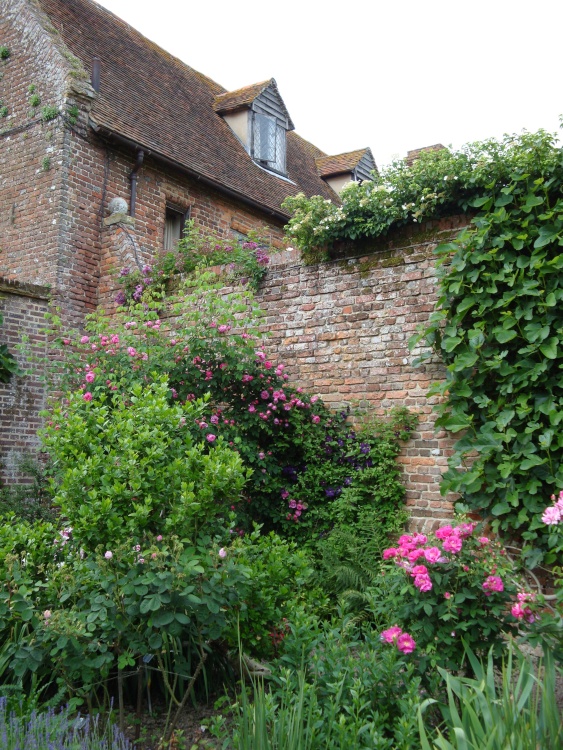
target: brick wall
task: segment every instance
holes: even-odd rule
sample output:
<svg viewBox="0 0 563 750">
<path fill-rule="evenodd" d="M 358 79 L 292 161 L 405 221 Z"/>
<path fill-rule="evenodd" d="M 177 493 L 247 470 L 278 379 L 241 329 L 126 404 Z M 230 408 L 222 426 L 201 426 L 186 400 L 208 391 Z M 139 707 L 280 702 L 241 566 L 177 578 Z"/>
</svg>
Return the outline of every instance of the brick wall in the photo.
<svg viewBox="0 0 563 750">
<path fill-rule="evenodd" d="M 7 384 L 0 383 L 0 482 L 15 483 L 22 481 L 22 477 L 18 470 L 18 461 L 24 454 L 34 454 L 38 444 L 36 433 L 41 424 L 39 413 L 45 406 L 45 393 L 39 365 L 33 364 L 33 374 L 22 377 L 12 377 Z M 45 356 L 45 337 L 39 332 L 45 325 L 44 315 L 48 308 L 49 289 L 35 285 L 7 281 L 0 278 L 0 308 L 5 322 L 0 328 L 0 343 L 7 344 L 10 352 L 15 355 L 22 370 L 29 367 L 31 358 Z M 16 350 L 16 345 L 21 344 L 24 334 L 28 337 L 24 352 Z"/>
<path fill-rule="evenodd" d="M 162 251 L 164 240 L 164 225 L 166 205 L 170 204 L 187 212 L 204 234 L 208 232 L 227 239 L 233 237 L 234 232 L 245 234 L 252 229 L 260 231 L 275 245 L 281 246 L 284 230 L 279 222 L 272 221 L 264 215 L 203 185 L 196 180 L 173 170 L 164 168 L 148 156 L 138 174 L 136 206 L 134 224 L 115 224 L 103 227 L 102 253 L 100 270 L 99 305 L 105 309 L 111 309 L 117 285 L 113 272 L 126 265 L 136 256 L 140 264 L 149 263 Z M 134 154 L 113 149 L 104 151 L 103 158 L 107 161 L 103 216 L 107 218 L 107 206 L 113 197 L 124 198 L 130 205 L 130 174 L 135 162 Z M 103 146 L 91 142 L 88 147 L 97 150 L 101 162 Z"/>
<path fill-rule="evenodd" d="M 465 218 L 453 218 L 396 233 L 389 239 L 371 247 L 360 257 L 343 257 L 314 266 L 302 266 L 295 251 L 286 251 L 275 256 L 258 299 L 266 314 L 264 329 L 270 332 L 268 349 L 275 360 L 286 362 L 291 379 L 311 392 L 319 394 L 332 407 L 350 406 L 361 414 L 383 414 L 394 406 L 406 406 L 420 415 L 418 429 L 402 451 L 400 458 L 407 490 L 407 504 L 416 528 L 430 528 L 451 515 L 451 498 L 441 498 L 439 491 L 440 476 L 451 454 L 453 441 L 442 431 L 434 432 L 433 400 L 425 397 L 430 383 L 443 377 L 442 365 L 436 359 L 420 367 L 412 366 L 417 352 L 409 353 L 408 340 L 419 324 L 427 320 L 436 303 L 436 277 L 433 250 L 437 242 L 449 239 L 467 222 Z"/>
</svg>

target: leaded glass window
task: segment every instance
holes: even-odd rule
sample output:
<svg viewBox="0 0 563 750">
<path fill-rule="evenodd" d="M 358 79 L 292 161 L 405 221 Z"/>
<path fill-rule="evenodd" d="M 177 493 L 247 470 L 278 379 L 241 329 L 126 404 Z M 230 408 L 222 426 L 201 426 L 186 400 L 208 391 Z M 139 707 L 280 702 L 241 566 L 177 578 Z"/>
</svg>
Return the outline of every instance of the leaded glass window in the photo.
<svg viewBox="0 0 563 750">
<path fill-rule="evenodd" d="M 254 113 L 253 126 L 253 157 L 260 165 L 281 173 L 285 173 L 285 158 L 286 150 L 285 146 L 286 130 L 273 116 L 259 113 Z"/>
</svg>

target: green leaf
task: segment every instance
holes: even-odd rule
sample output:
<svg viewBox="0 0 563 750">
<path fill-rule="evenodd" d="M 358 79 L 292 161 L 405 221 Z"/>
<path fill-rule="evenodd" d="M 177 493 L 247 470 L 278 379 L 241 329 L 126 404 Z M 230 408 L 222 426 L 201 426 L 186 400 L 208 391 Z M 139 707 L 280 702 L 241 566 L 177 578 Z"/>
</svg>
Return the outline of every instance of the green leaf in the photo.
<svg viewBox="0 0 563 750">
<path fill-rule="evenodd" d="M 557 355 L 558 345 L 559 341 L 557 337 L 552 337 L 540 346 L 540 350 L 545 357 L 549 359 L 556 359 Z"/>
<path fill-rule="evenodd" d="M 513 329 L 508 330 L 496 328 L 493 332 L 497 340 L 501 343 L 506 343 L 514 339 L 519 334 Z"/>
<path fill-rule="evenodd" d="M 175 618 L 174 613 L 169 611 L 164 611 L 160 610 L 162 611 L 157 612 L 151 617 L 152 625 L 155 627 L 162 627 L 167 625 L 171 623 Z"/>
</svg>

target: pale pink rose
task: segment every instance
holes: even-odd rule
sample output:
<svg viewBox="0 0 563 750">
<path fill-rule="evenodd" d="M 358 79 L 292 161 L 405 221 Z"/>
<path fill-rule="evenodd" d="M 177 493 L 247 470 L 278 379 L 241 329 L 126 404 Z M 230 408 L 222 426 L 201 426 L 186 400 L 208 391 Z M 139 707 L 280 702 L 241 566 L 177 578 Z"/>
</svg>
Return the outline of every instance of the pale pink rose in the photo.
<svg viewBox="0 0 563 750">
<path fill-rule="evenodd" d="M 226 558 L 227 555 L 227 551 L 223 548 L 221 548 L 218 553 L 220 558 Z"/>
<path fill-rule="evenodd" d="M 89 343 L 90 340 L 88 336 L 82 336 L 80 340 L 80 343 L 85 344 Z"/>
<path fill-rule="evenodd" d="M 106 551 L 104 555 L 105 559 L 109 560 L 113 558 L 113 554 L 110 550 Z"/>
<path fill-rule="evenodd" d="M 128 355 L 132 357 L 136 356 L 137 353 L 135 348 L 133 347 L 128 347 L 127 350 Z"/>
<path fill-rule="evenodd" d="M 86 374 L 85 378 L 87 382 L 92 383 L 95 379 L 95 373 L 91 371 L 90 371 Z"/>
</svg>

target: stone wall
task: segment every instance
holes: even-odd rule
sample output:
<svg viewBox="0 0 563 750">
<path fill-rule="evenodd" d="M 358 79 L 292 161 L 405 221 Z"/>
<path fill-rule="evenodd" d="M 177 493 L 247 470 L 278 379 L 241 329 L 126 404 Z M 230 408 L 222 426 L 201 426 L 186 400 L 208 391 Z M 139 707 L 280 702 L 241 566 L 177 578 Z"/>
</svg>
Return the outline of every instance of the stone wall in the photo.
<svg viewBox="0 0 563 750">
<path fill-rule="evenodd" d="M 7 281 L 0 278 L 0 307 L 4 320 L 0 330 L 0 343 L 7 344 L 10 352 L 15 356 L 22 369 L 33 368 L 33 373 L 20 377 L 13 376 L 7 384 L 0 383 L 0 482 L 11 484 L 20 482 L 24 479 L 18 469 L 19 460 L 26 454 L 33 454 L 38 447 L 37 432 L 42 423 L 38 413 L 45 407 L 45 394 L 40 365 L 31 361 L 35 358 L 43 358 L 46 352 L 45 338 L 41 331 L 45 324 L 44 316 L 48 309 L 49 291 L 46 287 Z M 25 340 L 24 352 L 15 348 Z"/>
</svg>

